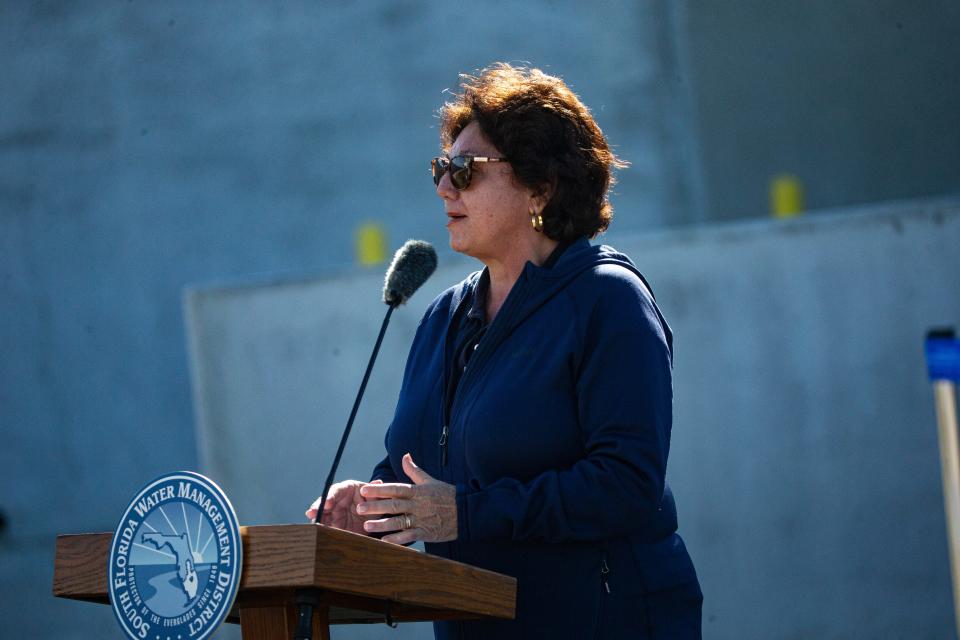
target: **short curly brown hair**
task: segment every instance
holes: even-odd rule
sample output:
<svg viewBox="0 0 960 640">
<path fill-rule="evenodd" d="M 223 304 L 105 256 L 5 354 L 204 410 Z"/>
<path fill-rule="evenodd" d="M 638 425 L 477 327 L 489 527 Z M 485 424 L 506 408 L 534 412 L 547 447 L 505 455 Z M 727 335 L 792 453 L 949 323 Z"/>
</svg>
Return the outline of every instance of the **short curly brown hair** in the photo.
<svg viewBox="0 0 960 640">
<path fill-rule="evenodd" d="M 514 177 L 522 184 L 537 190 L 552 189 L 552 194 L 542 214 L 545 234 L 556 241 L 572 240 L 582 236 L 594 237 L 608 228 L 614 212 L 606 194 L 615 181 L 612 171 L 629 165 L 615 156 L 589 110 L 561 79 L 544 73 L 538 69 L 497 63 L 479 71 L 477 76 L 462 74 L 462 93 L 454 94 L 454 99 L 440 109 L 442 150 L 445 154 L 465 127 L 475 120 L 485 136 L 510 162 Z"/>
</svg>

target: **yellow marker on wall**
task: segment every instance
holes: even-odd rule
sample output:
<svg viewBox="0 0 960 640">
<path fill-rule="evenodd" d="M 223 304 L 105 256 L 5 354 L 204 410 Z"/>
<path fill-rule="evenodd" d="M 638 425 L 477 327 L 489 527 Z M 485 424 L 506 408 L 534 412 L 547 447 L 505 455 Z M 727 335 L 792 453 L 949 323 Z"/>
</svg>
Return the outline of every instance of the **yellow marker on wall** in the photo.
<svg viewBox="0 0 960 640">
<path fill-rule="evenodd" d="M 802 184 L 797 176 L 789 174 L 780 174 L 772 178 L 770 182 L 770 215 L 776 218 L 787 218 L 794 217 L 802 213 L 804 209 L 804 193 Z"/>
<path fill-rule="evenodd" d="M 368 267 L 383 264 L 387 259 L 387 242 L 386 229 L 379 223 L 364 223 L 358 227 L 355 236 L 356 243 L 355 245 L 357 261 L 362 266 Z"/>
</svg>

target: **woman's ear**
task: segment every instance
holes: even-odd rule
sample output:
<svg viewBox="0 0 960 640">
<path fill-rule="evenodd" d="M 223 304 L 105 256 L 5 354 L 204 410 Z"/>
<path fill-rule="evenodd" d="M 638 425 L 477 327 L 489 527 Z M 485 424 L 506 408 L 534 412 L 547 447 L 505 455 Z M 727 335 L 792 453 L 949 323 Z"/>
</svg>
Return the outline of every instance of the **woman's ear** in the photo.
<svg viewBox="0 0 960 640">
<path fill-rule="evenodd" d="M 535 189 L 531 191 L 531 204 L 538 212 L 542 212 L 550 201 L 555 191 L 555 184 L 549 183 L 543 183 Z"/>
</svg>

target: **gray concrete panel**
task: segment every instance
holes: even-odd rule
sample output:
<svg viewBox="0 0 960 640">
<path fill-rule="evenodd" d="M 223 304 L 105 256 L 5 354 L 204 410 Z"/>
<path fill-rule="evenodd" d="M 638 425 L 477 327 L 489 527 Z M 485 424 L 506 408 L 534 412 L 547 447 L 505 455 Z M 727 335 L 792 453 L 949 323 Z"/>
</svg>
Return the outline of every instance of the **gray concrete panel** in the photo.
<svg viewBox="0 0 960 640">
<path fill-rule="evenodd" d="M 952 617 L 933 404 L 921 348 L 926 330 L 960 320 L 960 201 L 898 203 L 783 222 L 763 221 L 634 236 L 610 234 L 605 240 L 630 254 L 649 279 L 675 335 L 675 425 L 668 477 L 677 495 L 681 531 L 693 555 L 706 596 L 704 625 L 707 638 L 949 637 Z M 324 479 L 383 314 L 379 274 L 197 290 L 187 298 L 203 468 L 226 486 L 245 522 L 302 522 L 302 511 Z M 460 279 L 476 264 L 446 255 L 432 281 L 395 315 L 338 477 L 365 478 L 383 454 L 382 437 L 395 403 L 406 353 L 420 314 L 434 294 Z"/>
<path fill-rule="evenodd" d="M 807 207 L 814 210 L 862 203 L 960 193 L 960 83 L 958 79 L 960 4 L 952 0 L 927 0 L 918 4 L 896 0 L 842 0 L 700 2 L 690 0 L 676 3 L 694 104 L 696 137 L 702 168 L 706 220 L 752 217 L 768 210 L 769 180 L 779 173 L 794 173 L 805 185 Z"/>
</svg>

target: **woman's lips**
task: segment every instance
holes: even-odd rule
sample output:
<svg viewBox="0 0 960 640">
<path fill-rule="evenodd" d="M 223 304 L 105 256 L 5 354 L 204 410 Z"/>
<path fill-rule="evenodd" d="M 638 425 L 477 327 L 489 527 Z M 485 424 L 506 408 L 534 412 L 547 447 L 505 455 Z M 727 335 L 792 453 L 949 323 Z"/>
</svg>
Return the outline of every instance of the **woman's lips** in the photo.
<svg viewBox="0 0 960 640">
<path fill-rule="evenodd" d="M 448 219 L 447 227 L 458 221 L 466 217 L 464 215 L 454 212 L 447 212 L 449 220 Z"/>
</svg>

